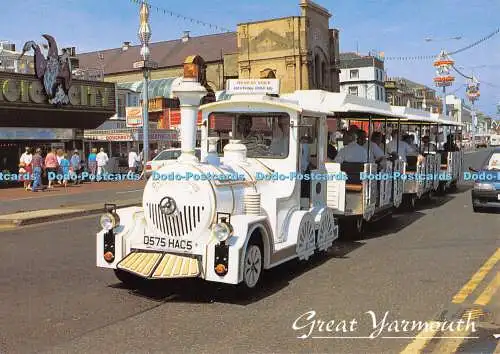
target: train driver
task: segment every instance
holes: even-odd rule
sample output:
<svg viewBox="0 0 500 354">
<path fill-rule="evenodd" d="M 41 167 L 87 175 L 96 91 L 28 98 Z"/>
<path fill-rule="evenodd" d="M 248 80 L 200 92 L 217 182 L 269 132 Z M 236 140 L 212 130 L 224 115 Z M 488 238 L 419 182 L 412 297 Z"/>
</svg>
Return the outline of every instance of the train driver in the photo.
<svg viewBox="0 0 500 354">
<path fill-rule="evenodd" d="M 241 115 L 238 119 L 237 129 L 238 135 L 241 140 L 241 143 L 245 145 L 247 149 L 248 156 L 257 156 L 266 155 L 268 150 L 264 138 L 260 135 L 255 133 L 252 129 L 252 117 L 247 115 Z"/>
</svg>

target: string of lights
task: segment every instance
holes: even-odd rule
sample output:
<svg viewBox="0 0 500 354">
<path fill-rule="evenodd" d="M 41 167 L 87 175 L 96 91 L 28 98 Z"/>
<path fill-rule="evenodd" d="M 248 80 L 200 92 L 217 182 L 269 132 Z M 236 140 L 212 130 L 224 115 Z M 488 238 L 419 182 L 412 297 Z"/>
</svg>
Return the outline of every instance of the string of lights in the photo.
<svg viewBox="0 0 500 354">
<path fill-rule="evenodd" d="M 213 30 L 220 32 L 232 32 L 234 31 L 220 26 L 209 23 L 177 13 L 151 4 L 147 2 L 144 3 L 148 6 L 150 10 L 154 9 L 157 13 L 161 13 L 165 15 L 170 15 L 171 17 L 175 17 L 186 21 L 190 21 L 191 23 L 195 23 L 202 26 L 211 28 Z M 131 0 L 132 3 L 141 5 L 144 2 L 141 0 Z"/>
<path fill-rule="evenodd" d="M 453 55 L 465 51 L 474 47 L 491 38 L 497 34 L 500 33 L 500 28 L 497 28 L 497 29 L 488 35 L 478 40 L 467 46 L 454 51 L 448 53 L 448 55 Z M 388 60 L 431 60 L 435 59 L 435 55 L 427 55 L 423 56 L 400 56 L 386 57 L 383 59 Z"/>
<path fill-rule="evenodd" d="M 464 74 L 455 67 L 455 65 L 452 65 L 452 68 L 459 74 L 463 77 L 467 79 L 473 80 L 473 77 L 470 77 Z"/>
</svg>

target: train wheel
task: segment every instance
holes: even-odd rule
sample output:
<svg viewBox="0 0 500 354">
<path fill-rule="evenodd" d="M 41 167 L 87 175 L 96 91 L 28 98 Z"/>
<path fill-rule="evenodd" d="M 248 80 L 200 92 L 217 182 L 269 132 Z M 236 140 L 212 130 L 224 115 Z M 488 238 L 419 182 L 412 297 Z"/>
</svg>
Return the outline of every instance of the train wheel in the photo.
<svg viewBox="0 0 500 354">
<path fill-rule="evenodd" d="M 243 275 L 243 283 L 245 287 L 251 289 L 255 288 L 258 284 L 261 278 L 263 267 L 263 254 L 261 246 L 257 244 L 251 240 L 248 245 L 245 253 Z"/>
<path fill-rule="evenodd" d="M 408 199 L 408 207 L 409 211 L 415 211 L 416 207 L 416 203 L 417 199 L 416 195 L 410 195 Z"/>
<path fill-rule="evenodd" d="M 440 195 L 444 195 L 446 192 L 446 184 L 444 183 L 440 183 L 438 188 L 438 192 Z"/>
<path fill-rule="evenodd" d="M 353 235 L 352 239 L 360 239 L 362 238 L 365 227 L 365 223 L 363 217 L 358 217 L 353 220 L 351 230 L 352 228 Z"/>
</svg>

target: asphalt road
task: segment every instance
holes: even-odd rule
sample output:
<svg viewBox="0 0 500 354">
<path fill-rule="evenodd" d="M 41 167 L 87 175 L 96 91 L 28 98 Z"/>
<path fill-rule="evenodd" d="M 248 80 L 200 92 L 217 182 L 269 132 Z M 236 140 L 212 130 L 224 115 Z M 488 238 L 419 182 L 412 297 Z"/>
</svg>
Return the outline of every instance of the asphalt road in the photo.
<svg viewBox="0 0 500 354">
<path fill-rule="evenodd" d="M 78 193 L 66 194 L 60 186 L 56 192 L 43 192 L 33 193 L 21 191 L 20 193 L 21 197 L 11 198 L 4 200 L 0 200 L 0 215 L 5 214 L 44 209 L 55 209 L 65 207 L 80 205 L 86 205 L 95 203 L 114 202 L 136 199 L 139 201 L 142 199 L 142 193 L 143 189 L 142 185 L 131 185 L 129 184 L 113 186 L 109 189 L 92 190 L 92 185 L 87 183 L 75 187 L 71 186 L 70 188 L 74 188 L 85 190 L 82 192 L 78 191 Z"/>
<path fill-rule="evenodd" d="M 198 281 L 158 282 L 139 291 L 125 288 L 114 278 L 113 273 L 95 268 L 95 236 L 97 221 L 95 216 L 27 227 L 13 231 L 0 232 L 0 353 L 50 352 L 71 353 L 135 352 L 196 353 L 244 352 L 265 353 L 273 352 L 398 353 L 410 343 L 411 339 L 298 339 L 306 330 L 293 331 L 292 325 L 299 316 L 311 310 L 316 311 L 316 319 L 358 321 L 357 333 L 335 333 L 339 335 L 368 336 L 373 330 L 370 316 L 365 312 L 373 311 L 379 321 L 387 311 L 391 320 L 431 320 L 452 307 L 451 299 L 495 251 L 499 246 L 500 219 L 497 214 L 473 214 L 469 192 L 463 187 L 458 192 L 438 199 L 433 203 L 425 204 L 414 214 L 397 214 L 389 221 L 372 227 L 363 241 L 338 243 L 328 256 L 309 263 L 290 262 L 266 274 L 264 291 L 252 296 L 224 287 Z M 467 348 L 491 348 L 491 342 L 481 340 Z M 469 158 L 474 168 L 482 158 L 483 152 Z M 319 336 L 333 333 L 315 332 Z"/>
</svg>

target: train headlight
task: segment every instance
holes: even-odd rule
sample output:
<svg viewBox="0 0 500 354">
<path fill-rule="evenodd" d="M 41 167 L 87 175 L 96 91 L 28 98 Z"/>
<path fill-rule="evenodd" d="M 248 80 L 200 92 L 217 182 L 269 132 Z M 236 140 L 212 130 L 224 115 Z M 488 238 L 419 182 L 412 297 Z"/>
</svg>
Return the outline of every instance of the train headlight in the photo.
<svg viewBox="0 0 500 354">
<path fill-rule="evenodd" d="M 112 229 L 118 225 L 119 223 L 119 218 L 117 214 L 115 213 L 108 213 L 101 215 L 101 216 L 99 220 L 100 225 L 104 230 L 108 231 Z"/>
<path fill-rule="evenodd" d="M 220 242 L 226 241 L 231 235 L 232 237 L 233 230 L 232 226 L 230 224 L 226 223 L 218 223 L 213 226 L 212 231 L 213 234 L 216 239 Z"/>
</svg>

